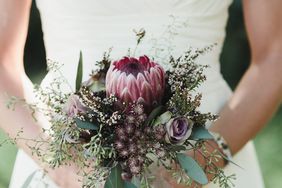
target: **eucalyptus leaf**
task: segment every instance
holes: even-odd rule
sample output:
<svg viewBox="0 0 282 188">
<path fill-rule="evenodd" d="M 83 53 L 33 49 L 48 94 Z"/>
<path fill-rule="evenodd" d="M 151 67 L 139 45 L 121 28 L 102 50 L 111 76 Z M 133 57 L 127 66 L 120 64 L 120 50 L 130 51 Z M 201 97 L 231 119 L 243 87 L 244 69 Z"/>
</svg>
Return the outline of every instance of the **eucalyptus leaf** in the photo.
<svg viewBox="0 0 282 188">
<path fill-rule="evenodd" d="M 126 181 L 124 181 L 124 188 L 136 188 L 138 187 L 133 184 L 133 183 Z"/>
<path fill-rule="evenodd" d="M 233 161 L 229 158 L 224 155 L 221 155 L 221 157 L 234 165 L 242 169 L 243 170 L 245 169 L 238 164 Z"/>
<path fill-rule="evenodd" d="M 154 127 L 156 125 L 163 124 L 167 123 L 171 118 L 172 117 L 172 113 L 169 111 L 167 111 L 165 112 L 158 117 L 154 123 Z"/>
<path fill-rule="evenodd" d="M 203 185 L 207 184 L 208 183 L 208 179 L 205 173 L 198 163 L 191 157 L 186 155 L 182 153 L 178 153 L 177 156 L 178 161 L 181 167 L 186 173 L 187 175 L 195 181 Z"/>
<path fill-rule="evenodd" d="M 35 171 L 31 174 L 29 175 L 27 179 L 26 179 L 24 183 L 21 187 L 22 188 L 28 188 L 30 186 L 31 182 L 38 171 L 37 169 L 36 171 Z"/>
<path fill-rule="evenodd" d="M 76 81 L 76 91 L 78 91 L 80 89 L 82 81 L 83 73 L 83 60 L 82 53 L 80 50 L 80 54 L 79 61 L 77 70 Z"/>
<path fill-rule="evenodd" d="M 149 160 L 155 161 L 157 158 L 155 154 L 151 153 L 147 153 L 146 156 L 146 158 L 151 159 Z"/>
<path fill-rule="evenodd" d="M 154 117 L 155 119 L 157 115 L 158 116 L 162 111 L 164 107 L 163 106 L 159 106 L 157 107 L 151 112 L 146 121 L 146 125 L 149 125 L 154 119 Z"/>
<path fill-rule="evenodd" d="M 131 182 L 131 183 L 135 185 L 135 187 L 139 188 L 141 186 L 141 182 L 139 178 L 135 176 L 133 176 Z"/>
<path fill-rule="evenodd" d="M 214 138 L 208 130 L 209 129 L 204 128 L 206 127 L 200 126 L 195 126 L 193 129 L 192 133 L 189 139 L 192 140 L 208 139 L 214 139 Z"/>
<path fill-rule="evenodd" d="M 109 176 L 108 177 L 105 183 L 104 188 L 124 188 L 124 182 L 121 177 L 122 170 L 120 165 L 119 164 L 117 165 L 113 168 L 112 169 Z"/>
<path fill-rule="evenodd" d="M 90 122 L 79 120 L 81 119 L 75 118 L 75 122 L 77 126 L 78 127 L 82 129 L 94 130 L 98 130 L 99 127 L 95 124 Z"/>
</svg>

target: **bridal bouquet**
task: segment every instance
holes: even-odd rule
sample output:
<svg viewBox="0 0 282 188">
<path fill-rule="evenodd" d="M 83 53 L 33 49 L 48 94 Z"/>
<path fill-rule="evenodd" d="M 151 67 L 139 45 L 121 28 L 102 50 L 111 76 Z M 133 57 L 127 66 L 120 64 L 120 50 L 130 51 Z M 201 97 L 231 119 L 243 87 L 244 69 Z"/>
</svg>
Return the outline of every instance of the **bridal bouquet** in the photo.
<svg viewBox="0 0 282 188">
<path fill-rule="evenodd" d="M 171 57 L 168 63 L 170 67 L 167 71 L 161 66 L 162 62 L 156 62 L 153 57 L 149 57 L 145 55 L 139 57 L 125 56 L 115 60 L 111 60 L 110 53 L 105 53 L 102 60 L 97 62 L 96 67 L 87 81 L 82 81 L 83 70 L 82 53 L 79 61 L 76 78 L 76 90 L 69 93 L 63 93 L 60 89 L 64 79 L 56 78 L 49 88 L 45 89 L 38 87 L 37 92 L 39 97 L 48 108 L 44 111 L 51 123 L 51 129 L 44 129 L 50 136 L 48 143 L 48 149 L 43 151 L 38 147 L 32 148 L 42 159 L 53 167 L 74 163 L 79 167 L 84 187 L 98 187 L 102 185 L 106 188 L 148 188 L 153 186 L 156 177 L 154 171 L 161 166 L 168 171 L 179 184 L 189 185 L 193 182 L 203 185 L 209 183 L 206 174 L 213 174 L 213 181 L 217 183 L 222 187 L 229 187 L 232 176 L 226 176 L 221 168 L 214 165 L 218 159 L 226 157 L 216 148 L 212 154 L 206 150 L 207 140 L 214 138 L 205 127 L 205 122 L 215 120 L 216 116 L 209 113 L 202 113 L 197 109 L 201 103 L 201 94 L 197 94 L 197 87 L 206 80 L 203 71 L 206 67 L 195 63 L 196 59 L 211 47 L 200 50 L 189 50 L 177 58 Z M 193 153 L 200 152 L 206 162 L 205 167 L 198 164 L 192 156 L 187 155 L 187 152 Z M 49 65 L 51 70 L 59 72 L 58 64 L 54 63 Z"/>
</svg>

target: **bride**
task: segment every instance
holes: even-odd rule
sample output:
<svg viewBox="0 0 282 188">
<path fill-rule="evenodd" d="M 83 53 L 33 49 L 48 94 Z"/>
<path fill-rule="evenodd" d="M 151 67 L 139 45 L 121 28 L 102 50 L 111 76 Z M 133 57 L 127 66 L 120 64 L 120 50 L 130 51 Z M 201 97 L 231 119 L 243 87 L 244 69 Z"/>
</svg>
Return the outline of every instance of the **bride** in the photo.
<svg viewBox="0 0 282 188">
<path fill-rule="evenodd" d="M 94 63 L 109 47 L 114 47 L 112 57 L 117 58 L 125 54 L 128 48 L 134 46 L 135 40 L 132 34 L 132 29 L 145 28 L 148 34 L 148 38 L 155 39 L 161 38 L 169 23 L 172 15 L 176 23 L 177 33 L 169 40 L 174 45 L 170 52 L 174 55 L 180 54 L 190 46 L 195 47 L 203 47 L 217 42 L 216 47 L 209 53 L 200 58 L 198 63 L 209 64 L 211 68 L 206 71 L 207 80 L 200 89 L 203 95 L 202 111 L 220 113 L 220 119 L 210 127 L 211 131 L 220 133 L 226 140 L 233 155 L 233 160 L 243 168 L 230 164 L 225 167 L 226 173 L 236 173 L 235 187 L 244 188 L 254 187 L 263 188 L 263 182 L 252 142 L 250 141 L 267 122 L 280 104 L 282 95 L 282 80 L 281 76 L 282 68 L 281 58 L 282 50 L 282 25 L 280 19 L 282 15 L 280 9 L 282 2 L 277 0 L 263 1 L 244 0 L 244 7 L 245 19 L 252 52 L 252 63 L 233 94 L 220 74 L 219 63 L 219 57 L 225 35 L 225 27 L 228 15 L 228 10 L 231 0 L 120 0 L 113 1 L 107 0 L 86 0 L 82 1 L 74 0 L 37 0 L 37 4 L 41 14 L 47 57 L 64 64 L 61 70 L 70 83 L 74 83 L 74 78 L 79 50 L 83 51 L 85 59 L 85 72 L 90 73 Z M 13 138 L 22 127 L 26 138 L 36 138 L 41 132 L 41 127 L 46 121 L 34 122 L 26 108 L 19 107 L 13 112 L 6 109 L 2 101 L 7 100 L 5 93 L 32 100 L 32 85 L 25 74 L 23 64 L 23 54 L 28 22 L 31 0 L 0 0 L 0 120 L 0 126 Z M 44 181 L 37 181 L 41 176 L 34 176 L 29 187 L 49 187 L 76 188 L 81 186 L 77 179 L 75 167 L 64 167 L 53 170 L 41 164 L 35 156 L 31 156 L 31 152 L 24 142 L 19 141 L 18 145 L 21 149 L 18 154 L 11 183 L 9 188 L 20 188 L 29 176 L 38 169 L 43 168 L 48 171 L 48 177 L 43 177 Z M 149 41 L 139 48 L 138 55 L 151 53 L 152 45 L 162 45 L 157 43 L 151 44 Z M 172 179 L 163 173 L 158 173 L 166 187 L 177 187 Z M 42 86 L 48 85 L 53 76 L 50 72 L 43 81 Z M 216 186 L 211 183 L 204 187 L 211 188 Z"/>
</svg>

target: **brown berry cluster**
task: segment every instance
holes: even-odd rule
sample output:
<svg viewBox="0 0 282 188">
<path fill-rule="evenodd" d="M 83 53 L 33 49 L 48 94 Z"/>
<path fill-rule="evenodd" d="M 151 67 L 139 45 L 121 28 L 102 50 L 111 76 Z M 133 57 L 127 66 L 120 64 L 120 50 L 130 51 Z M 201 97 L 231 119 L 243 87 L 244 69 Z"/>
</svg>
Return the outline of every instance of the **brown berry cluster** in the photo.
<svg viewBox="0 0 282 188">
<path fill-rule="evenodd" d="M 129 105 L 125 110 L 125 119 L 124 124 L 117 126 L 115 132 L 115 148 L 117 152 L 120 161 L 122 165 L 123 172 L 122 176 L 124 180 L 130 180 L 134 174 L 135 175 L 140 174 L 144 163 L 144 159 L 146 152 L 146 135 L 143 130 L 143 126 L 147 116 L 144 109 L 143 105 L 136 103 Z"/>
</svg>

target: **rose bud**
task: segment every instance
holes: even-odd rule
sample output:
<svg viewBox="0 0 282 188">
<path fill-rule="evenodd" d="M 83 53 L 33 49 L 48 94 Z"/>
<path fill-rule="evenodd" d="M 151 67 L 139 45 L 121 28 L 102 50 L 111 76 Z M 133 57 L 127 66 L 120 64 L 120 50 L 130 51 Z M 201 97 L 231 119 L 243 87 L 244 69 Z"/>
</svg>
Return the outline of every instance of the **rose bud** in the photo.
<svg viewBox="0 0 282 188">
<path fill-rule="evenodd" d="M 190 120 L 184 117 L 177 117 L 172 119 L 167 122 L 165 127 L 166 129 L 166 134 L 165 138 L 168 143 L 175 144 L 181 144 L 185 142 L 190 136 L 192 132 L 193 124 L 194 123 Z"/>
<path fill-rule="evenodd" d="M 165 73 L 162 67 L 158 64 L 152 61 L 146 56 L 142 56 L 138 59 L 130 57 L 125 57 L 118 61 L 113 62 L 110 67 L 107 73 L 106 78 L 106 91 L 108 96 L 112 94 L 119 98 L 122 102 L 131 103 L 135 102 L 144 104 L 149 109 L 154 105 L 160 104 L 164 93 L 165 85 Z"/>
<path fill-rule="evenodd" d="M 81 102 L 80 103 L 79 96 L 74 94 L 72 96 L 71 94 L 67 101 L 65 105 L 63 110 L 64 110 L 65 113 L 66 111 L 67 116 L 73 118 L 79 114 L 77 113 L 84 113 L 88 110 L 87 109 Z"/>
</svg>

